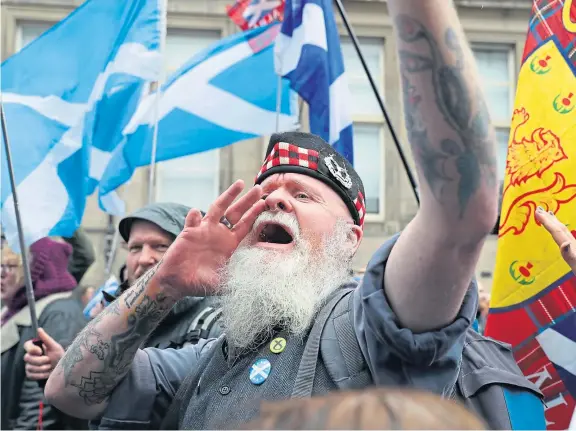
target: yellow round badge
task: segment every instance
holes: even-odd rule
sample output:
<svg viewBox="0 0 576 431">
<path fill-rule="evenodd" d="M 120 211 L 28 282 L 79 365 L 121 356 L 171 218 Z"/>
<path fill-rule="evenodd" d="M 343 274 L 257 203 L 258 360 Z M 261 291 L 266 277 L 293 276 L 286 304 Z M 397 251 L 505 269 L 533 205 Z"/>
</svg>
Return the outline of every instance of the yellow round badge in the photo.
<svg viewBox="0 0 576 431">
<path fill-rule="evenodd" d="M 285 338 L 280 337 L 276 337 L 278 338 L 273 339 L 270 345 L 270 349 L 272 353 L 278 354 L 282 352 L 285 348 L 287 343 Z"/>
</svg>

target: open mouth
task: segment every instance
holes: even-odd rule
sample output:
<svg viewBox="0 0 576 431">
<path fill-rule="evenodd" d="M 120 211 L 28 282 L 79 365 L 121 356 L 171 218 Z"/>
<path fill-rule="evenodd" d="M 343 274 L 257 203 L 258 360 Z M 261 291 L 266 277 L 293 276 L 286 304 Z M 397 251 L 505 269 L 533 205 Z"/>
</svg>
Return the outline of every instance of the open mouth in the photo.
<svg viewBox="0 0 576 431">
<path fill-rule="evenodd" d="M 283 244 L 288 244 L 292 242 L 293 238 L 290 232 L 283 226 L 279 224 L 273 223 L 267 223 L 261 230 L 258 237 L 259 241 L 264 243 Z"/>
</svg>

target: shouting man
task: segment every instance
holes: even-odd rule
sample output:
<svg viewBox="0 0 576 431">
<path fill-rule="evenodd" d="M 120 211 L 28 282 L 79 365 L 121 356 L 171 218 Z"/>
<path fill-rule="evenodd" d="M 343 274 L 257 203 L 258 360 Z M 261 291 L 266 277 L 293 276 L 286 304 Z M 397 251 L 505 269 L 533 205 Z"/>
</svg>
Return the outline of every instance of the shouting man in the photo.
<svg viewBox="0 0 576 431">
<path fill-rule="evenodd" d="M 233 428 L 257 415 L 260 401 L 311 396 L 338 389 L 361 388 L 370 385 L 411 385 L 447 396 L 458 396 L 482 414 L 491 427 L 512 428 L 516 425 L 506 393 L 522 392 L 533 398 L 525 409 L 544 411 L 536 389 L 523 378 L 508 349 L 469 330 L 477 309 L 477 289 L 472 277 L 484 240 L 495 224 L 498 202 L 494 137 L 474 63 L 451 0 L 388 0 L 388 5 L 398 37 L 408 133 L 417 163 L 421 190 L 421 209 L 403 232 L 380 247 L 369 264 L 360 287 L 350 283 L 350 264 L 362 238 L 365 210 L 363 184 L 351 165 L 320 138 L 310 134 L 291 132 L 273 136 L 255 186 L 235 202 L 244 186 L 237 181 L 213 203 L 204 217 L 195 209 L 188 214 L 185 227 L 158 264 L 82 331 L 52 374 L 45 390 L 49 401 L 65 411 L 87 418 L 100 418 L 102 428 L 145 427 L 175 427 L 199 429 Z M 216 293 L 223 295 L 224 336 L 178 350 L 138 349 L 143 341 L 177 301 L 186 296 L 201 296 Z"/>
</svg>

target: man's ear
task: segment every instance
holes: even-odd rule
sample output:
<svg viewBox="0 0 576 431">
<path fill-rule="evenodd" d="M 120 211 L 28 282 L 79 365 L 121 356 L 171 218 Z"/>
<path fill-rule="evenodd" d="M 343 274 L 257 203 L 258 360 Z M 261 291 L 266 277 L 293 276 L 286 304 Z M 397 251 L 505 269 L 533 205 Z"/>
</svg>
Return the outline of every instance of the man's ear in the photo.
<svg viewBox="0 0 576 431">
<path fill-rule="evenodd" d="M 352 224 L 354 225 L 350 225 L 350 230 L 348 234 L 348 240 L 350 244 L 352 255 L 354 255 L 359 247 L 363 237 L 363 230 L 358 225 Z"/>
</svg>

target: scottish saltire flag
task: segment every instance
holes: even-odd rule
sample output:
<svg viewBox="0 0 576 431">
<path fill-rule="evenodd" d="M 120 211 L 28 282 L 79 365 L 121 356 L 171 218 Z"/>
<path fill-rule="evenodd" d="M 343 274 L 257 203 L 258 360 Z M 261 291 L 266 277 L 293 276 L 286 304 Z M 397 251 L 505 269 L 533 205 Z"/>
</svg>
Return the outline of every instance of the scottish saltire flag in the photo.
<svg viewBox="0 0 576 431">
<path fill-rule="evenodd" d="M 275 47 L 275 64 L 277 73 L 289 80 L 291 87 L 308 103 L 310 110 L 310 131 L 322 137 L 353 164 L 353 140 L 352 121 L 350 111 L 350 95 L 345 73 L 342 53 L 331 0 L 287 0 L 284 13 L 284 20 Z"/>
<path fill-rule="evenodd" d="M 2 64 L 2 94 L 27 245 L 47 235 L 71 236 L 80 223 L 84 211 L 86 195 L 91 192 L 105 169 L 114 145 L 134 110 L 145 86 L 149 81 L 157 79 L 161 64 L 159 53 L 161 11 L 157 0 L 88 0 L 66 18 Z M 5 156 L 2 156 L 1 193 L 2 226 L 11 245 L 18 248 L 13 202 Z"/>
<path fill-rule="evenodd" d="M 158 141 L 156 158 L 158 162 L 223 147 L 245 139 L 268 135 L 276 131 L 276 98 L 278 82 L 273 63 L 273 42 L 279 30 L 279 23 L 230 36 L 218 42 L 193 58 L 178 71 L 162 86 L 159 107 Z M 124 142 L 116 148 L 99 185 L 101 207 L 108 212 L 117 213 L 122 209 L 119 205 L 110 205 L 109 194 L 130 179 L 135 168 L 150 164 L 155 111 L 156 93 L 143 100 L 134 116 L 126 128 Z M 282 104 L 279 116 L 279 131 L 293 130 L 298 127 L 297 99 L 291 93 L 288 82 L 283 82 Z"/>
<path fill-rule="evenodd" d="M 247 30 L 281 21 L 284 13 L 285 0 L 238 0 L 231 6 L 227 6 L 227 13 L 234 23 L 243 30 Z"/>
<path fill-rule="evenodd" d="M 83 311 L 84 315 L 88 320 L 94 317 L 92 312 L 97 305 L 103 303 L 101 302 L 105 300 L 103 291 L 110 295 L 114 296 L 119 288 L 119 283 L 115 276 L 111 276 L 95 293 L 91 299 L 85 307 Z"/>
<path fill-rule="evenodd" d="M 556 213 L 576 237 L 576 1 L 539 0 L 534 1 L 528 36 L 519 77 L 508 151 L 495 274 L 486 334 L 511 344 L 517 361 L 526 376 L 538 386 L 545 395 L 547 428 L 562 430 L 567 429 L 574 410 L 576 394 L 576 278 L 562 259 L 557 246 L 543 227 L 537 225 L 534 215 L 537 205 Z"/>
</svg>

